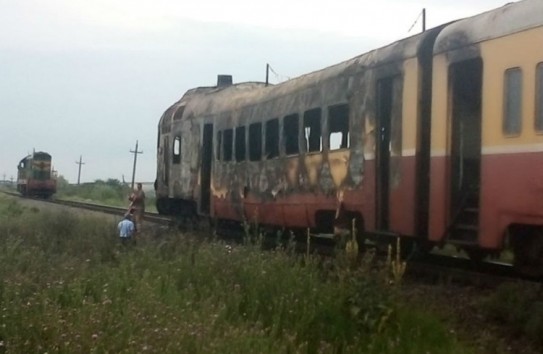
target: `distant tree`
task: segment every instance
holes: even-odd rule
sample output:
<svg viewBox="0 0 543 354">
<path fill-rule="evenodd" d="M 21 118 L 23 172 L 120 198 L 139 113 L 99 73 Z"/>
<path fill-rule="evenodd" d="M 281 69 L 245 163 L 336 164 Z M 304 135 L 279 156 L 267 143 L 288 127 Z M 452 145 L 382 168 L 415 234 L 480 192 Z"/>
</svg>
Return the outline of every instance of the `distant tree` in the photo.
<svg viewBox="0 0 543 354">
<path fill-rule="evenodd" d="M 60 190 L 64 190 L 68 188 L 69 187 L 69 183 L 67 179 L 63 176 L 62 175 L 58 175 L 56 181 L 57 179 L 57 189 Z"/>
<path fill-rule="evenodd" d="M 106 181 L 106 184 L 111 186 L 114 187 L 118 188 L 122 187 L 122 183 L 117 179 L 113 179 L 111 178 Z"/>
</svg>

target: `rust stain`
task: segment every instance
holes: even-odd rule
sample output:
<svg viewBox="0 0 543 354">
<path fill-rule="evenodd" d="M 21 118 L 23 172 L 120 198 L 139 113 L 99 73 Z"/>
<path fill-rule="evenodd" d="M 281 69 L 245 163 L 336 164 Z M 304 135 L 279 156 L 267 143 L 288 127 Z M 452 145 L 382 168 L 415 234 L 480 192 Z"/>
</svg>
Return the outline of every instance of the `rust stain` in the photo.
<svg viewBox="0 0 543 354">
<path fill-rule="evenodd" d="M 288 185 L 289 188 L 296 188 L 299 186 L 300 168 L 299 169 L 300 165 L 299 157 L 292 157 L 287 159 L 286 164 L 286 181 Z"/>
<path fill-rule="evenodd" d="M 305 170 L 307 174 L 307 181 L 310 187 L 316 187 L 318 184 L 323 162 L 323 157 L 322 153 L 314 153 L 312 154 L 307 154 L 304 158 L 304 162 Z"/>
<path fill-rule="evenodd" d="M 346 180 L 349 170 L 350 150 L 342 150 L 338 151 L 328 152 L 328 162 L 330 167 L 330 171 L 334 185 L 337 189 L 342 186 Z"/>
</svg>

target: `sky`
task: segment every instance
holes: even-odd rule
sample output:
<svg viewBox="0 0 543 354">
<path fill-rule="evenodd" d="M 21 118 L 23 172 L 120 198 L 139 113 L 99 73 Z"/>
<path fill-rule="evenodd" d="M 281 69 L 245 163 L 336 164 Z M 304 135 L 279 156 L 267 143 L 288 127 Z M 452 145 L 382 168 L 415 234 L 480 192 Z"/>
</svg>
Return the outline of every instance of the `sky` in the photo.
<svg viewBox="0 0 543 354">
<path fill-rule="evenodd" d="M 0 180 L 16 178 L 18 161 L 34 150 L 52 154 L 54 168 L 71 183 L 77 182 L 80 155 L 82 159 L 80 181 L 85 182 L 112 179 L 131 181 L 136 140 L 138 145 L 136 181 L 153 182 L 156 175 L 157 126 L 162 113 L 190 88 L 215 85 L 219 74 L 232 75 L 234 83 L 265 80 L 265 67 L 268 62 L 273 70 L 269 82 L 278 83 L 332 65 L 420 32 L 422 8 L 426 8 L 426 27 L 430 28 L 453 20 L 471 16 L 507 4 L 508 0 L 378 0 L 284 0 L 266 1 L 251 0 L 0 0 Z"/>
</svg>

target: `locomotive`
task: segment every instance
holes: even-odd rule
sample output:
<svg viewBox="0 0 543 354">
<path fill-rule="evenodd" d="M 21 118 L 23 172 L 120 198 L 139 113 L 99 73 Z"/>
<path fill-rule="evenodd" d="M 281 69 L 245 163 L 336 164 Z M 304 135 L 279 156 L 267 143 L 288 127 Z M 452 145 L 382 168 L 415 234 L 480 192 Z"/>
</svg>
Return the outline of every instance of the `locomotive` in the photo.
<svg viewBox="0 0 543 354">
<path fill-rule="evenodd" d="M 451 243 L 477 261 L 511 248 L 518 270 L 543 272 L 543 46 L 535 44 L 543 42 L 543 1 L 523 0 L 469 18 L 453 21 L 329 67 L 274 85 L 256 82 L 232 84 L 231 76 L 221 75 L 216 86 L 191 89 L 164 112 L 158 125 L 156 194 L 158 211 L 163 214 L 206 216 L 224 225 L 251 220 L 268 227 L 297 230 L 310 228 L 312 234 L 329 235 L 348 226 L 350 219 L 355 221 L 359 242 L 400 237 L 408 244 L 416 244 L 422 250 Z"/>
<path fill-rule="evenodd" d="M 33 152 L 32 154 L 27 156 L 20 161 L 18 166 L 17 183 L 17 190 L 24 196 L 32 196 L 46 198 L 51 197 L 56 191 L 56 181 L 51 164 L 51 155 L 45 152 Z"/>
</svg>

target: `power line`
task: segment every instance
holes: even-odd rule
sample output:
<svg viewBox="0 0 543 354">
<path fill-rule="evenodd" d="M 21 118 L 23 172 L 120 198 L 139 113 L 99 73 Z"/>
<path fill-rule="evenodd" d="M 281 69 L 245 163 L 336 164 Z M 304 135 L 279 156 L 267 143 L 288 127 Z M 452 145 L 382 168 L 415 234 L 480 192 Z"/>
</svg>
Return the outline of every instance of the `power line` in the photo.
<svg viewBox="0 0 543 354">
<path fill-rule="evenodd" d="M 270 64 L 266 64 L 266 85 L 268 84 L 269 80 L 269 72 L 271 71 L 275 76 L 276 80 L 280 82 L 283 81 L 290 80 L 290 77 L 278 74 L 271 66 Z"/>
<path fill-rule="evenodd" d="M 421 17 L 422 17 L 422 31 L 424 32 L 426 29 L 426 10 L 424 7 L 421 12 L 418 15 L 416 19 L 409 29 L 408 32 L 409 33 L 418 22 Z"/>
</svg>

